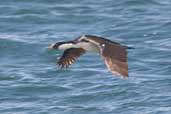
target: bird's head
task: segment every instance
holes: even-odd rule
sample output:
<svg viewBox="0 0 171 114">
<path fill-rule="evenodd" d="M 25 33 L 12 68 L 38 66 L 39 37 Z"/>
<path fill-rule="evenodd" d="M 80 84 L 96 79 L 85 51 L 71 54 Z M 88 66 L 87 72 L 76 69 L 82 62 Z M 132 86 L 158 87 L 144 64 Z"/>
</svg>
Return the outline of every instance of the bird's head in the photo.
<svg viewBox="0 0 171 114">
<path fill-rule="evenodd" d="M 67 49 L 72 48 L 73 44 L 72 42 L 56 42 L 58 43 L 53 43 L 48 46 L 47 48 L 49 49 L 62 50 L 66 50 Z"/>
<path fill-rule="evenodd" d="M 58 50 L 61 45 L 65 44 L 65 42 L 56 42 L 58 43 L 53 43 L 48 46 L 47 48 L 50 49 L 54 49 Z"/>
</svg>

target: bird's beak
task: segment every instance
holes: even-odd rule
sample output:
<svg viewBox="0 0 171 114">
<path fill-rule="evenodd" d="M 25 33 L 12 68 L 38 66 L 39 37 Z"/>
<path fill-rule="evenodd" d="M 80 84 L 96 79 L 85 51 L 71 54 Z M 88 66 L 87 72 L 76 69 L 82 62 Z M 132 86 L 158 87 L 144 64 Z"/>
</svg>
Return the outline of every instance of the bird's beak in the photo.
<svg viewBox="0 0 171 114">
<path fill-rule="evenodd" d="M 53 48 L 55 44 L 50 44 L 50 45 L 46 47 L 46 48 L 50 50 L 53 49 Z"/>
</svg>

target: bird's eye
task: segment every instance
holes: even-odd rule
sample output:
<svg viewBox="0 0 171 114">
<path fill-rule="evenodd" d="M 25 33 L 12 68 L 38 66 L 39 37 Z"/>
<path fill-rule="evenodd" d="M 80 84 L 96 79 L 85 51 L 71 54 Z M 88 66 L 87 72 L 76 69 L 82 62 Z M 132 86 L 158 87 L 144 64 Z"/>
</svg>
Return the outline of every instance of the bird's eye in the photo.
<svg viewBox="0 0 171 114">
<path fill-rule="evenodd" d="M 57 42 L 56 44 L 54 44 L 53 48 L 57 49 L 59 45 Z"/>
</svg>

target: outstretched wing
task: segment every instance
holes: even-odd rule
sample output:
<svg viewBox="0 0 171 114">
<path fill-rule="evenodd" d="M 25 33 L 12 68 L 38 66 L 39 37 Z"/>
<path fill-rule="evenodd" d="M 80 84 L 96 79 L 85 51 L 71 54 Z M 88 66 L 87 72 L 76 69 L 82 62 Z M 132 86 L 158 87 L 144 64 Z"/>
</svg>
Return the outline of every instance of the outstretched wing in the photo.
<svg viewBox="0 0 171 114">
<path fill-rule="evenodd" d="M 88 41 L 98 46 L 99 50 L 100 53 L 108 69 L 115 75 L 123 76 L 124 77 L 128 77 L 128 72 L 127 55 L 127 47 L 125 46 L 120 45 L 120 44 L 104 38 L 90 35 L 86 35 L 84 36 L 83 36 L 79 39 L 83 39 Z"/>
<path fill-rule="evenodd" d="M 85 50 L 81 48 L 71 48 L 66 50 L 65 50 L 63 54 L 59 60 L 58 60 L 57 64 L 62 68 L 66 67 L 66 68 L 70 65 L 74 63 L 78 57 L 85 53 Z"/>
<path fill-rule="evenodd" d="M 101 47 L 100 51 L 103 58 L 108 69 L 114 74 L 119 75 L 124 77 L 128 77 L 128 69 L 127 58 L 127 54 L 126 47 L 119 45 L 105 45 L 105 47 L 103 48 Z"/>
</svg>

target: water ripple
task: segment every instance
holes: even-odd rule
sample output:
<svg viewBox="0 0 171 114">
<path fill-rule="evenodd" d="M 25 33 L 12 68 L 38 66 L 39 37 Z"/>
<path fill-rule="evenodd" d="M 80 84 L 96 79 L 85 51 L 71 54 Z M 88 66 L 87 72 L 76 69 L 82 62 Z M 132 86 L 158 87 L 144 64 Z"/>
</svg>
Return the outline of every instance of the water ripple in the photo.
<svg viewBox="0 0 171 114">
<path fill-rule="evenodd" d="M 125 114 L 129 113 L 134 114 L 140 113 L 147 114 L 170 114 L 171 110 L 171 94 L 170 90 L 171 60 L 171 56 L 170 52 L 171 46 L 171 32 L 170 34 L 171 24 L 170 17 L 171 13 L 170 0 L 146 0 L 142 1 L 136 0 L 128 0 L 116 1 L 106 0 L 94 1 L 90 0 L 78 1 L 79 0 L 72 1 L 64 0 L 60 1 L 48 0 L 33 0 L 35 1 L 22 0 L 12 1 L 10 0 L 0 1 L 0 71 L 0 101 L 0 113 L 6 114 L 17 113 L 27 114 L 34 113 L 38 114 L 42 113 L 63 114 L 85 114 L 89 113 L 98 114 L 102 114 L 106 113 L 111 114 L 118 113 Z M 107 37 L 108 39 L 136 48 L 133 50 L 128 50 L 129 79 L 124 80 L 114 76 L 107 69 L 100 56 L 88 53 L 78 59 L 78 61 L 66 70 L 61 70 L 57 68 L 56 63 L 57 59 L 61 56 L 62 52 L 56 51 L 50 51 L 45 48 L 48 44 L 53 43 L 58 41 L 69 40 L 76 38 L 82 34 L 90 34 Z"/>
</svg>

